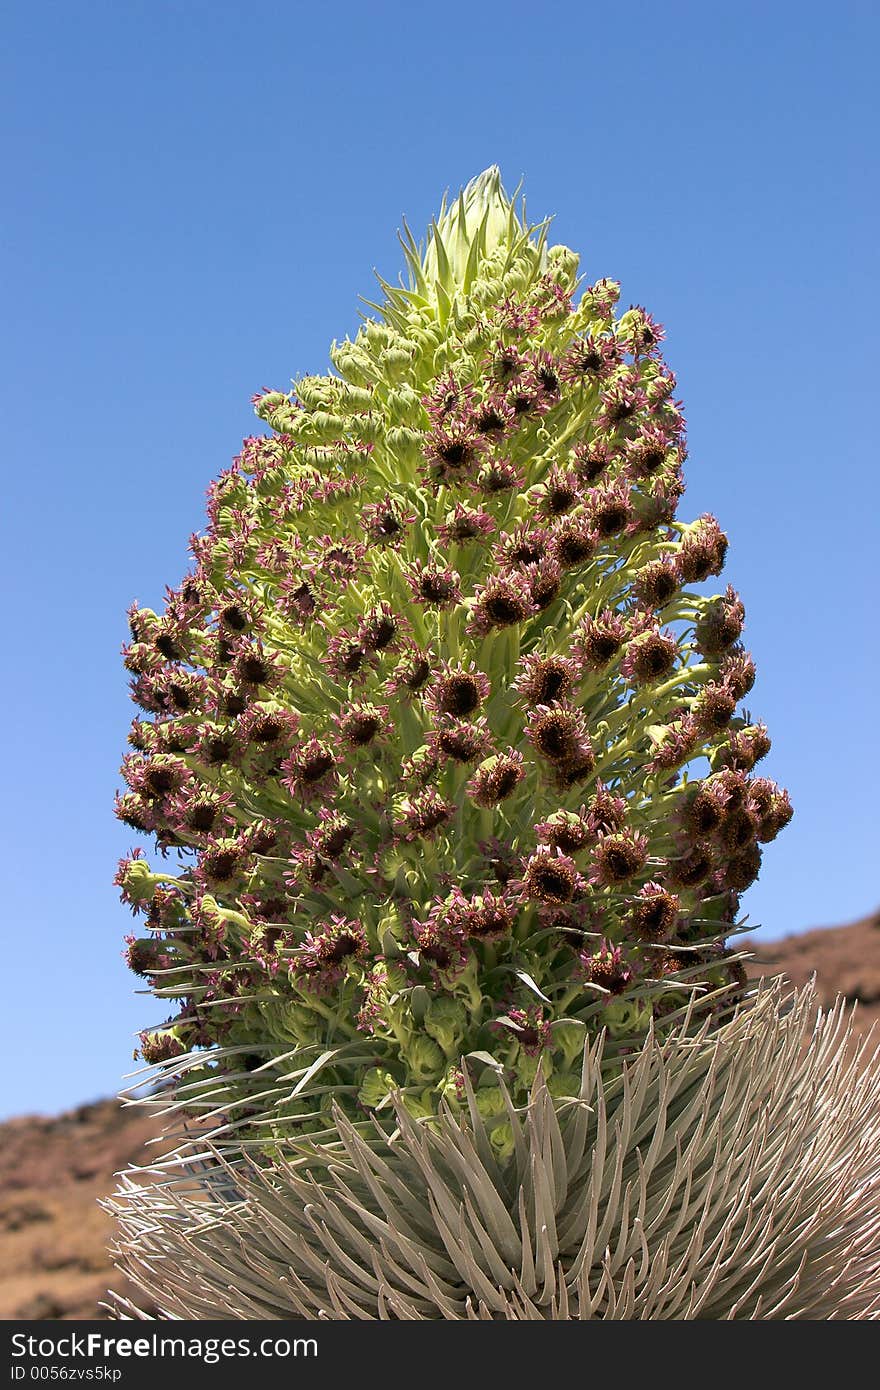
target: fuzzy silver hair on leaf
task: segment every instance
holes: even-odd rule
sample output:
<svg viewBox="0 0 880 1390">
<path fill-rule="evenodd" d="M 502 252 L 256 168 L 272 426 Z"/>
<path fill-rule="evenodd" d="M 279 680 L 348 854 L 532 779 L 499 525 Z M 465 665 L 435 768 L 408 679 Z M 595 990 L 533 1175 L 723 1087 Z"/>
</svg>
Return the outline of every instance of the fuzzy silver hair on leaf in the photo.
<svg viewBox="0 0 880 1390">
<path fill-rule="evenodd" d="M 719 1028 L 682 1026 L 663 1037 L 653 1032 L 609 1082 L 602 1065 L 603 1038 L 585 1048 L 576 1095 L 554 1099 L 539 1072 L 527 1104 L 518 1108 L 503 1090 L 503 1122 L 511 1133 L 510 1156 L 500 1160 L 475 1089 L 468 1085 L 465 1107 L 418 1120 L 396 1099 L 397 1133 L 364 1133 L 338 1111 L 336 1141 L 268 1162 L 245 1156 L 232 1164 L 210 1148 L 158 1171 L 148 1185 L 142 1173 L 125 1180 L 110 1208 L 119 1220 L 119 1265 L 168 1318 L 491 1319 L 875 1319 L 880 1311 L 880 1066 L 853 1045 L 851 1022 L 841 1003 L 817 1019 L 811 988 L 789 997 L 778 982 Z M 113 1305 L 118 1318 L 147 1316 L 121 1297 Z"/>
</svg>

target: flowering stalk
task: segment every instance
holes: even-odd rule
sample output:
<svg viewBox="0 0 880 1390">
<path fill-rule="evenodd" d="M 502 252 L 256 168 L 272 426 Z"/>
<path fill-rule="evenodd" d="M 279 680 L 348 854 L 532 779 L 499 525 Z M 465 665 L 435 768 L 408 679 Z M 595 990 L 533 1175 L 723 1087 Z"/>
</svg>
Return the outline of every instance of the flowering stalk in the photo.
<svg viewBox="0 0 880 1390">
<path fill-rule="evenodd" d="M 728 542 L 716 519 L 678 520 L 686 436 L 673 376 L 660 358 L 661 327 L 639 306 L 618 313 L 619 286 L 605 279 L 579 290 L 577 255 L 525 221 L 490 169 L 432 224 L 424 253 L 405 232 L 408 285 L 386 286 L 377 317 L 330 351 L 334 371 L 254 398 L 269 434 L 253 437 L 208 491 L 208 528 L 190 542 L 195 565 L 158 614 L 134 605 L 125 659 L 138 705 L 117 814 L 175 858 L 172 871 L 151 870 L 138 850 L 116 879 L 149 935 L 127 938 L 128 963 L 179 1011 L 140 1043 L 144 1060 L 177 1077 L 182 1104 L 229 1120 L 253 1136 L 332 1131 L 334 1102 L 354 1118 L 391 1108 L 395 1090 L 414 1117 L 459 1104 L 473 1081 L 499 1147 L 509 1140 L 496 1078 L 523 1105 L 539 1069 L 555 1095 L 577 1095 L 582 1049 L 603 1028 L 619 1052 L 701 1010 L 720 1020 L 743 989 L 742 965 L 725 941 L 735 931 L 739 897 L 759 873 L 762 849 L 791 817 L 787 794 L 752 770 L 771 745 L 765 729 L 742 710 L 755 670 L 741 643 L 744 609 L 734 589 L 707 596 L 699 586 L 722 571 Z"/>
</svg>

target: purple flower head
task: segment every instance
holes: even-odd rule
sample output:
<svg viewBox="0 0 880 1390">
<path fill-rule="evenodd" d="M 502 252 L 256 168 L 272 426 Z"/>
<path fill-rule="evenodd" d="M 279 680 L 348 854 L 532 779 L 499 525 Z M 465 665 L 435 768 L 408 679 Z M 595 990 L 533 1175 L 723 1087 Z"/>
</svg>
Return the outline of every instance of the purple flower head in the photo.
<svg viewBox="0 0 880 1390">
<path fill-rule="evenodd" d="M 546 557 L 536 564 L 530 564 L 523 567 L 522 575 L 526 582 L 531 599 L 537 612 L 541 613 L 549 607 L 559 595 L 562 587 L 563 575 L 561 568 L 552 558 Z"/>
<path fill-rule="evenodd" d="M 494 379 L 503 387 L 507 387 L 520 378 L 526 369 L 526 362 L 521 352 L 515 347 L 499 339 L 492 360 L 491 369 Z"/>
<path fill-rule="evenodd" d="M 344 815 L 329 808 L 323 807 L 318 812 L 318 826 L 307 834 L 307 842 L 314 851 L 329 861 L 335 861 L 339 859 L 356 834 L 356 825 Z"/>
<path fill-rule="evenodd" d="M 455 570 L 434 564 L 425 564 L 418 562 L 406 570 L 406 577 L 414 599 L 419 604 L 429 608 L 448 608 L 458 603 L 461 597 L 460 576 Z"/>
<path fill-rule="evenodd" d="M 593 866 L 589 881 L 599 886 L 613 886 L 628 882 L 643 868 L 648 856 L 648 841 L 645 835 L 628 828 L 602 836 L 594 847 L 592 856 Z"/>
<path fill-rule="evenodd" d="M 520 659 L 520 671 L 514 682 L 514 687 L 524 704 L 549 706 L 569 698 L 578 682 L 579 670 L 577 663 L 570 658 L 559 656 L 545 656 L 533 651 Z"/>
<path fill-rule="evenodd" d="M 632 521 L 633 512 L 629 488 L 624 479 L 617 482 L 592 489 L 585 498 L 585 511 L 592 530 L 600 541 L 605 541 L 625 531 Z"/>
<path fill-rule="evenodd" d="M 680 577 L 674 556 L 662 555 L 641 567 L 634 576 L 633 592 L 637 599 L 647 608 L 653 610 L 663 609 L 678 592 L 680 587 Z"/>
<path fill-rule="evenodd" d="M 725 652 L 740 639 L 745 618 L 745 610 L 741 599 L 732 586 L 728 585 L 724 596 L 711 604 L 695 627 L 695 643 L 700 652 L 707 657 L 717 656 Z"/>
<path fill-rule="evenodd" d="M 197 788 L 193 785 L 177 795 L 172 805 L 169 818 L 174 825 L 196 837 L 228 833 L 234 828 L 235 822 L 230 810 L 232 803 L 232 793 L 206 787 Z"/>
<path fill-rule="evenodd" d="M 550 537 L 550 554 L 561 570 L 566 571 L 583 566 L 594 556 L 598 547 L 598 537 L 593 529 L 589 516 L 582 511 L 573 515 L 560 518 L 553 526 Z"/>
<path fill-rule="evenodd" d="M 467 786 L 468 794 L 477 805 L 488 809 L 497 806 L 513 794 L 525 776 L 523 755 L 518 750 L 508 750 L 494 756 L 479 767 Z"/>
<path fill-rule="evenodd" d="M 551 519 L 561 516 L 571 511 L 582 499 L 582 491 L 581 482 L 576 471 L 557 466 L 551 469 L 544 483 L 539 486 L 536 495 L 536 508 L 541 515 Z"/>
<path fill-rule="evenodd" d="M 459 926 L 445 912 L 442 905 L 436 905 L 426 921 L 413 921 L 411 926 L 413 939 L 420 963 L 426 963 L 431 970 L 433 980 L 443 984 L 453 979 L 465 969 L 468 959 L 465 937 Z"/>
<path fill-rule="evenodd" d="M 492 391 L 481 403 L 473 408 L 470 417 L 473 428 L 478 436 L 485 438 L 493 444 L 497 444 L 508 434 L 515 422 L 515 413 L 508 400 L 499 391 Z"/>
<path fill-rule="evenodd" d="M 335 721 L 342 737 L 351 748 L 360 749 L 372 745 L 388 728 L 390 713 L 387 705 L 377 705 L 364 701 L 357 701 L 348 706 L 342 714 L 335 716 Z"/>
<path fill-rule="evenodd" d="M 665 330 L 642 306 L 632 306 L 622 318 L 619 335 L 620 339 L 634 356 L 653 356 L 658 352 L 659 346 L 665 337 Z"/>
<path fill-rule="evenodd" d="M 267 653 L 259 643 L 241 645 L 232 666 L 232 671 L 235 678 L 247 687 L 256 687 L 271 688 L 278 684 L 284 672 L 277 656 Z"/>
<path fill-rule="evenodd" d="M 679 898 L 651 879 L 640 890 L 637 896 L 630 900 L 628 908 L 628 921 L 637 940 L 655 943 L 668 941 L 675 931 L 680 910 Z"/>
<path fill-rule="evenodd" d="M 439 726 L 429 734 L 429 745 L 436 753 L 438 757 L 458 764 L 472 764 L 487 757 L 492 745 L 491 733 L 484 717 L 474 721 L 458 720 L 447 717 L 439 722 Z"/>
<path fill-rule="evenodd" d="M 360 572 L 367 548 L 364 544 L 346 537 L 335 537 L 326 535 L 319 538 L 315 544 L 315 564 L 319 573 L 325 572 L 335 579 L 348 579 Z"/>
<path fill-rule="evenodd" d="M 633 438 L 624 441 L 623 452 L 627 474 L 633 480 L 643 480 L 654 476 L 671 463 L 673 467 L 678 463 L 678 454 L 670 437 L 661 427 L 655 424 L 644 424 Z"/>
<path fill-rule="evenodd" d="M 524 474 L 509 460 L 501 458 L 492 458 L 482 465 L 476 477 L 474 485 L 477 491 L 489 497 L 520 489 L 524 480 Z"/>
<path fill-rule="evenodd" d="M 369 948 L 366 932 L 360 922 L 333 913 L 329 920 L 320 924 L 314 931 L 307 931 L 303 945 L 292 956 L 289 967 L 292 980 L 303 985 L 308 989 L 324 993 L 341 979 L 349 961 L 366 959 Z"/>
<path fill-rule="evenodd" d="M 411 698 L 418 696 L 424 690 L 432 676 L 432 664 L 429 656 L 412 643 L 406 646 L 404 654 L 395 666 L 393 673 L 386 686 L 390 694 Z"/>
<path fill-rule="evenodd" d="M 650 627 L 638 633 L 628 643 L 625 654 L 620 666 L 621 674 L 634 685 L 645 685 L 659 682 L 668 677 L 674 669 L 678 654 L 678 644 L 672 632 L 661 632 L 659 628 Z"/>
<path fill-rule="evenodd" d="M 467 423 L 451 422 L 444 428 L 436 429 L 428 438 L 425 455 L 430 468 L 430 476 L 436 482 L 452 485 L 472 477 L 478 467 L 485 448 L 485 438 L 477 433 L 469 420 Z"/>
<path fill-rule="evenodd" d="M 376 659 L 374 653 L 366 648 L 357 636 L 345 628 L 342 628 L 328 640 L 326 655 L 322 659 L 331 675 L 340 683 L 361 683 L 365 681 Z"/>
<path fill-rule="evenodd" d="M 622 796 L 617 795 L 599 781 L 587 809 L 587 825 L 589 832 L 595 840 L 604 835 L 611 835 L 624 828 L 627 822 L 627 805 Z"/>
<path fill-rule="evenodd" d="M 579 813 L 560 811 L 554 813 L 545 821 L 534 824 L 534 832 L 539 843 L 568 855 L 576 854 L 588 844 L 593 836 L 585 815 L 585 807 Z"/>
<path fill-rule="evenodd" d="M 519 568 L 537 564 L 547 556 L 549 540 L 547 532 L 542 528 L 523 526 L 518 527 L 511 533 L 502 533 L 493 550 L 493 558 L 496 564 L 503 568 Z"/>
<path fill-rule="evenodd" d="M 232 889 L 242 881 L 249 857 L 247 847 L 234 837 L 223 837 L 211 842 L 200 852 L 195 877 L 212 892 Z"/>
<path fill-rule="evenodd" d="M 238 728 L 238 735 L 241 742 L 257 748 L 286 749 L 291 745 L 299 726 L 299 719 L 296 714 L 280 705 L 254 703 L 243 711 Z"/>
<path fill-rule="evenodd" d="M 543 1017 L 543 1012 L 539 1006 L 530 1005 L 525 1008 L 514 1007 L 509 1009 L 505 1019 L 513 1026 L 510 1030 L 525 1053 L 530 1056 L 537 1056 L 552 1045 L 552 1029 L 551 1022 Z"/>
<path fill-rule="evenodd" d="M 601 395 L 601 409 L 597 419 L 598 428 L 612 432 L 619 432 L 629 425 L 647 405 L 647 397 L 638 382 L 638 377 L 627 374 L 623 374 L 606 386 Z"/>
<path fill-rule="evenodd" d="M 575 445 L 572 455 L 574 471 L 582 484 L 591 486 L 616 463 L 618 456 L 612 444 L 607 440 L 600 437 L 587 442 L 580 442 Z"/>
<path fill-rule="evenodd" d="M 626 641 L 627 625 L 624 619 L 612 610 L 604 609 L 596 620 L 588 616 L 576 631 L 571 648 L 573 656 L 582 664 L 586 671 L 600 672 L 617 656 Z"/>
<path fill-rule="evenodd" d="M 422 402 L 435 430 L 440 429 L 452 419 L 460 421 L 463 416 L 469 416 L 474 397 L 473 387 L 459 384 L 453 372 L 448 371 L 438 379 L 430 393 L 422 398 Z"/>
<path fill-rule="evenodd" d="M 694 726 L 705 736 L 710 737 L 723 731 L 729 724 L 736 710 L 737 696 L 725 683 L 710 682 L 701 691 L 693 703 L 691 714 Z"/>
<path fill-rule="evenodd" d="M 588 334 L 574 342 L 565 354 L 560 367 L 560 375 L 565 382 L 575 385 L 582 384 L 590 385 L 606 379 L 614 373 L 621 361 L 621 350 L 616 338 L 610 334 L 596 335 Z"/>
<path fill-rule="evenodd" d="M 597 951 L 584 950 L 580 953 L 579 960 L 584 979 L 589 983 L 597 986 L 604 992 L 614 995 L 621 994 L 632 981 L 633 973 L 629 964 L 625 959 L 620 946 L 604 941 Z"/>
<path fill-rule="evenodd" d="M 495 522 L 488 512 L 480 508 L 473 508 L 459 502 L 447 516 L 445 521 L 438 529 L 438 535 L 445 544 L 466 544 L 471 541 L 483 541 L 495 531 Z"/>
<path fill-rule="evenodd" d="M 336 785 L 340 763 L 337 751 L 326 741 L 312 734 L 303 743 L 299 744 L 281 764 L 281 782 L 295 797 L 304 802 L 325 797 Z"/>
<path fill-rule="evenodd" d="M 519 886 L 523 902 L 537 902 L 558 905 L 569 903 L 580 894 L 583 881 L 574 861 L 560 850 L 541 845 L 524 863 L 523 877 Z"/>
<path fill-rule="evenodd" d="M 444 827 L 451 819 L 455 812 L 455 807 L 431 787 L 420 794 L 409 799 L 404 805 L 398 821 L 398 827 L 404 838 L 408 840 L 424 839 L 430 838 Z"/>
<path fill-rule="evenodd" d="M 753 687 L 756 675 L 755 664 L 750 654 L 734 647 L 726 656 L 719 667 L 719 678 L 737 701 L 743 700 Z"/>
<path fill-rule="evenodd" d="M 398 499 L 387 496 L 383 501 L 370 504 L 364 508 L 361 517 L 361 523 L 371 543 L 375 546 L 388 546 L 395 547 L 400 544 L 408 527 L 416 521 L 416 514 L 401 504 Z"/>
<path fill-rule="evenodd" d="M 564 764 L 573 761 L 589 744 L 586 722 L 581 711 L 561 704 L 549 706 L 540 705 L 528 711 L 526 729 L 526 734 L 539 756 L 553 763 Z"/>
<path fill-rule="evenodd" d="M 510 627 L 526 621 L 536 609 L 525 580 L 517 574 L 495 576 L 476 590 L 474 603 L 471 609 L 470 626 L 474 635 L 484 635 L 496 629 Z"/>
<path fill-rule="evenodd" d="M 723 765 L 748 771 L 770 751 L 771 742 L 766 726 L 761 724 L 740 729 L 730 734 L 726 747 L 721 748 L 718 761 Z"/>
<path fill-rule="evenodd" d="M 447 664 L 433 678 L 426 694 L 425 703 L 435 713 L 459 719 L 466 718 L 476 713 L 489 696 L 491 688 L 489 678 L 472 663 L 466 668 L 460 664 L 454 666 Z"/>
<path fill-rule="evenodd" d="M 688 529 L 679 547 L 678 558 L 679 572 L 684 583 L 697 583 L 720 573 L 726 556 L 728 541 L 715 518 L 707 513 Z"/>
</svg>

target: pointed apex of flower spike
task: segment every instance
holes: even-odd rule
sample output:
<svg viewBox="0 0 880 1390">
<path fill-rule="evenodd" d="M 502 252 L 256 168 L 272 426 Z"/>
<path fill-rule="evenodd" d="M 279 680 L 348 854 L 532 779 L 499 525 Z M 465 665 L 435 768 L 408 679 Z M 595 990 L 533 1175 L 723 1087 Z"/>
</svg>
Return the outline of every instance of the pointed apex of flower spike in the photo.
<svg viewBox="0 0 880 1390">
<path fill-rule="evenodd" d="M 469 182 L 451 204 L 444 197 L 439 214 L 430 226 L 426 251 L 417 269 L 413 264 L 411 237 L 407 258 L 420 291 L 438 302 L 441 320 L 445 320 L 449 304 L 457 293 L 469 294 L 479 278 L 485 278 L 487 263 L 500 275 L 507 269 L 513 251 L 528 242 L 533 231 L 539 235 L 535 245 L 539 267 L 543 270 L 545 259 L 545 224 L 531 229 L 526 222 L 524 201 L 517 207 L 516 194 L 510 198 L 503 187 L 499 166 L 492 165 Z"/>
</svg>

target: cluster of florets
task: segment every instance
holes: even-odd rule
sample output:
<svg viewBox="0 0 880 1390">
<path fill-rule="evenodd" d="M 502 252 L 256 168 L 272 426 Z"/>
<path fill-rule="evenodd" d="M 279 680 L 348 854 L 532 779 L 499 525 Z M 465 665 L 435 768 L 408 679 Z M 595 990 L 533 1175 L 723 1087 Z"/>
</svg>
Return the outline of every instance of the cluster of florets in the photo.
<svg viewBox="0 0 880 1390">
<path fill-rule="evenodd" d="M 209 490 L 207 531 L 191 539 L 194 567 L 158 613 L 134 605 L 125 660 L 143 716 L 133 723 L 117 815 L 175 861 L 152 871 L 138 852 L 118 871 L 123 897 L 146 916 L 147 938 L 127 938 L 128 963 L 180 1012 L 141 1042 L 148 1063 L 186 1057 L 192 1074 L 242 1108 L 271 1093 L 286 1124 L 315 1128 L 332 1095 L 354 1113 L 382 1107 L 397 1087 L 419 1115 L 460 1097 L 464 1067 L 472 1068 L 487 1112 L 502 1114 L 497 1070 L 520 1099 L 541 1065 L 560 1095 L 568 1093 L 587 1034 L 602 1028 L 629 1045 L 651 1020 L 677 1020 L 695 1000 L 719 1011 L 742 986 L 742 970 L 726 942 L 735 927 L 739 896 L 759 874 L 761 851 L 792 815 L 786 793 L 752 771 L 771 746 L 765 729 L 740 710 L 755 673 L 741 642 L 744 608 L 733 588 L 709 597 L 694 588 L 722 571 L 728 541 L 714 517 L 678 521 L 686 434 L 673 377 L 658 355 L 663 329 L 640 307 L 616 315 L 618 285 L 602 279 L 575 299 L 577 257 L 521 223 L 492 176 L 476 183 L 433 230 L 424 258 L 407 243 L 412 287 L 387 290 L 383 316 L 331 351 L 336 374 L 299 380 L 291 393 L 264 391 L 254 402 L 271 433 L 253 438 Z M 707 775 L 687 771 L 708 758 Z"/>
</svg>

